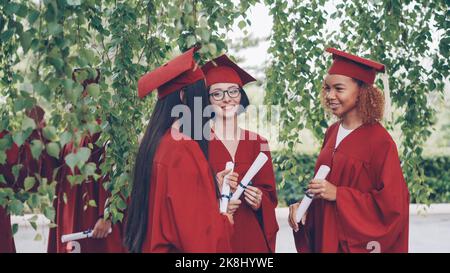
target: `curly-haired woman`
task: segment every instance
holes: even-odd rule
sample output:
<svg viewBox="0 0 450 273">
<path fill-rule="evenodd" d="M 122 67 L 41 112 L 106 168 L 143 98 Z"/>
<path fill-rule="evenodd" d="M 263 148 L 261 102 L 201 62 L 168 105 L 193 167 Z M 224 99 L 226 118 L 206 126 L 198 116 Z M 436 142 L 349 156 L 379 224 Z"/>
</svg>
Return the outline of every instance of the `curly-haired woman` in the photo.
<svg viewBox="0 0 450 273">
<path fill-rule="evenodd" d="M 333 54 L 334 61 L 325 78 L 321 98 L 324 108 L 340 119 L 327 129 L 322 148 L 316 163 L 316 171 L 322 165 L 327 165 L 332 169 L 325 180 L 313 179 L 308 186 L 308 193 L 313 194 L 315 198 L 305 217 L 298 224 L 295 219 L 298 202 L 290 206 L 289 224 L 293 228 L 297 252 L 408 252 L 409 193 L 402 172 L 396 145 L 389 133 L 379 122 L 383 118 L 384 104 L 383 93 L 374 85 L 375 73 L 384 71 L 385 65 L 331 48 L 325 50 Z"/>
</svg>

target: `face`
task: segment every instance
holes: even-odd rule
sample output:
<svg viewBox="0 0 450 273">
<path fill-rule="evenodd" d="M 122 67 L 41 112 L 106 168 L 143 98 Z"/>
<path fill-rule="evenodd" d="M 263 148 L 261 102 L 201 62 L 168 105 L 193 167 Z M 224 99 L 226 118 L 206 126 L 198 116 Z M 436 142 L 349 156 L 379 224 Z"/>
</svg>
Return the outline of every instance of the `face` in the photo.
<svg viewBox="0 0 450 273">
<path fill-rule="evenodd" d="M 238 84 L 230 83 L 217 83 L 210 86 L 209 97 L 210 102 L 213 106 L 217 116 L 225 118 L 230 118 L 235 116 L 239 107 L 241 99 L 241 95 Z"/>
<path fill-rule="evenodd" d="M 358 100 L 359 87 L 356 81 L 349 77 L 341 75 L 326 75 L 324 86 L 326 102 L 330 109 L 332 110 L 333 114 L 341 118 L 342 117 L 349 112 L 356 109 L 357 100 Z"/>
</svg>

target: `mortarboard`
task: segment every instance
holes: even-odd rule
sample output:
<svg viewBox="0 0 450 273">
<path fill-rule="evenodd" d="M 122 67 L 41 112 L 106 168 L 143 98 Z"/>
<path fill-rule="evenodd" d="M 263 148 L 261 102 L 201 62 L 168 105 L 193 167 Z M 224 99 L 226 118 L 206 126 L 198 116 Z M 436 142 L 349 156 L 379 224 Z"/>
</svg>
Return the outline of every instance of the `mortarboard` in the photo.
<svg viewBox="0 0 450 273">
<path fill-rule="evenodd" d="M 156 89 L 158 90 L 158 99 L 163 98 L 171 93 L 176 91 L 199 80 L 204 79 L 204 75 L 201 69 L 197 67 L 194 58 L 194 53 L 200 48 L 194 47 L 184 53 L 171 60 L 165 64 L 146 74 L 139 79 L 138 84 L 138 95 L 141 99 Z"/>
<path fill-rule="evenodd" d="M 360 80 L 368 84 L 372 84 L 374 83 L 376 72 L 385 72 L 385 66 L 380 63 L 341 51 L 334 48 L 327 48 L 326 51 L 333 54 L 333 63 L 329 69 L 328 74 L 335 74 L 344 75 L 356 79 Z"/>
<path fill-rule="evenodd" d="M 205 75 L 207 88 L 216 83 L 236 83 L 241 87 L 250 82 L 256 81 L 256 79 L 249 74 L 235 63 L 229 59 L 225 54 L 210 61 L 201 67 Z"/>
</svg>

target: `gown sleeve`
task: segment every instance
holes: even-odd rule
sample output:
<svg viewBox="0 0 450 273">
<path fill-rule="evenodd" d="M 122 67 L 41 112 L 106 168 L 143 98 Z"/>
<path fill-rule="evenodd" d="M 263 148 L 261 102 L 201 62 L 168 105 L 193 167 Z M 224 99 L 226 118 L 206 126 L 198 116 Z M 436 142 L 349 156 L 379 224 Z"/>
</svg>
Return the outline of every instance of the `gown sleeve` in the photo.
<svg viewBox="0 0 450 273">
<path fill-rule="evenodd" d="M 295 245 L 298 253 L 310 253 L 315 251 L 314 246 L 314 225 L 315 219 L 314 214 L 315 208 L 317 204 L 316 200 L 313 200 L 306 214 L 304 226 L 302 222 L 298 223 L 299 227 L 299 232 L 292 231 L 293 233 Z M 336 127 L 337 123 L 336 123 L 327 128 L 324 136 L 324 140 L 322 144 L 321 151 L 329 139 L 332 130 Z M 317 162 L 316 164 L 315 173 L 318 169 Z"/>
<path fill-rule="evenodd" d="M 346 187 L 337 187 L 337 196 L 336 203 L 339 233 L 346 238 L 339 238 L 346 241 L 351 251 L 362 251 L 367 252 L 367 243 L 373 241 L 378 242 L 382 252 L 389 251 L 407 251 L 407 242 L 404 242 L 406 247 L 401 247 L 397 249 L 392 249 L 393 244 L 397 244 L 402 232 L 407 229 L 408 221 L 409 199 L 409 195 L 401 168 L 396 146 L 392 140 L 377 145 L 375 154 L 371 162 L 372 179 L 375 179 L 376 188 L 368 192 L 362 192 L 354 188 Z"/>
<path fill-rule="evenodd" d="M 159 171 L 162 171 L 163 179 L 167 179 L 167 187 L 165 199 L 162 206 L 161 218 L 161 228 L 164 236 L 175 248 L 187 252 L 227 252 L 231 249 L 230 238 L 232 228 L 226 216 L 220 214 L 219 211 L 218 201 L 215 196 L 213 181 L 207 165 L 202 166 L 202 162 L 207 163 L 198 159 L 202 154 L 198 155 L 187 150 L 178 154 L 176 161 L 168 166 L 161 166 Z"/>
<path fill-rule="evenodd" d="M 268 245 L 273 254 L 275 252 L 276 238 L 276 234 L 279 228 L 278 224 L 276 220 L 275 209 L 278 203 L 277 196 L 275 178 L 270 150 L 267 140 L 261 138 L 259 150 L 264 153 L 268 156 L 268 160 L 257 174 L 253 180 L 253 185 L 261 190 L 263 194 L 261 206 L 257 213 L 259 214 L 262 224 Z"/>
</svg>

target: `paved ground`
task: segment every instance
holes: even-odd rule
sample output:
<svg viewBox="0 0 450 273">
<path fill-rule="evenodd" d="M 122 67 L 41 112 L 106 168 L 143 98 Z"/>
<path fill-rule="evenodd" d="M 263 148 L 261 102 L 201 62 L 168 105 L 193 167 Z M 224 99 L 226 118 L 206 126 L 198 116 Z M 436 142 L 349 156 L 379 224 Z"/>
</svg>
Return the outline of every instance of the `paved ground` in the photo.
<svg viewBox="0 0 450 273">
<path fill-rule="evenodd" d="M 450 214 L 434 214 L 420 215 L 414 214 L 410 216 L 409 252 L 417 253 L 441 253 L 439 252 L 450 253 Z M 288 225 L 286 213 L 278 211 L 277 218 L 280 228 L 277 238 L 276 252 L 285 253 L 296 252 L 291 228 Z"/>
<path fill-rule="evenodd" d="M 414 213 L 410 217 L 410 252 L 443 252 L 450 253 L 450 213 L 432 213 L 424 215 L 418 215 Z M 40 218 L 40 224 L 37 231 L 33 230 L 30 226 L 21 226 L 15 237 L 17 252 L 46 252 L 46 247 L 48 239 L 48 229 L 45 224 L 45 220 Z M 287 209 L 279 209 L 277 212 L 277 218 L 280 228 L 277 239 L 276 251 L 282 253 L 295 252 L 295 248 L 293 240 L 292 232 L 287 222 Z M 38 233 L 42 236 L 41 240 L 37 241 L 34 240 Z M 24 220 L 16 217 L 14 221 L 24 223 Z"/>
</svg>

